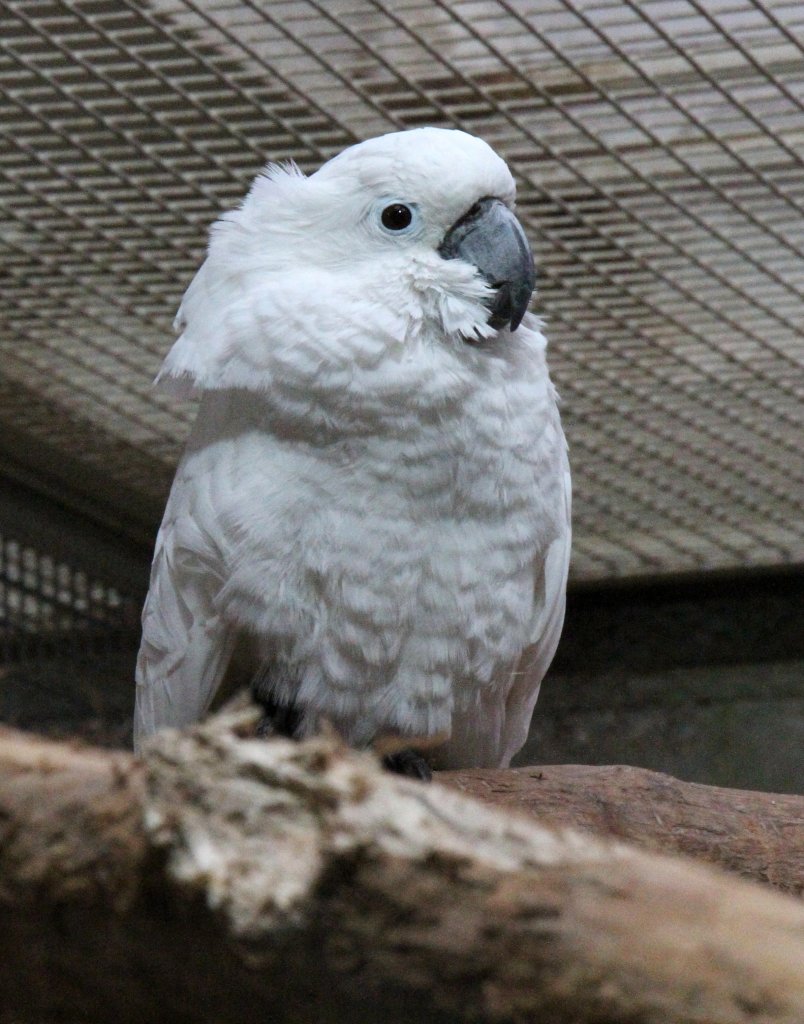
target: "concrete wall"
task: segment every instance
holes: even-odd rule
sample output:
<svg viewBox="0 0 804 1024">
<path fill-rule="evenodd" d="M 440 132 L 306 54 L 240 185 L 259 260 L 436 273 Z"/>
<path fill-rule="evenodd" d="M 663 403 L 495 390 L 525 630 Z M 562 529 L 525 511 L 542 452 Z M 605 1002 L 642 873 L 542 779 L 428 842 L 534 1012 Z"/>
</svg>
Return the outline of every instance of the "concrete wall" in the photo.
<svg viewBox="0 0 804 1024">
<path fill-rule="evenodd" d="M 690 781 L 782 792 L 804 792 L 804 577 L 781 576 L 770 579 L 731 579 L 700 585 L 650 587 L 571 594 L 561 647 L 543 687 L 528 742 L 517 763 L 625 763 L 664 771 Z"/>
</svg>

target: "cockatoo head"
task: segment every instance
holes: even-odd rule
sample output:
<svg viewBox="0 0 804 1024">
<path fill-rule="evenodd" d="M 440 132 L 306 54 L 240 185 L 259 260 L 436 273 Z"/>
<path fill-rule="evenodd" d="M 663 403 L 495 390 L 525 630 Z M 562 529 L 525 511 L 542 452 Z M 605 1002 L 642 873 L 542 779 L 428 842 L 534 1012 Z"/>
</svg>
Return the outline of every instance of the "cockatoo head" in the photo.
<svg viewBox="0 0 804 1024">
<path fill-rule="evenodd" d="M 308 177 L 291 166 L 270 166 L 256 180 L 240 208 L 223 216 L 213 229 L 207 259 L 185 297 L 176 322 L 182 334 L 166 362 L 162 375 L 188 379 L 198 386 L 271 388 L 279 375 L 338 380 L 392 361 L 397 367 L 437 348 L 454 353 L 499 340 L 503 345 L 523 319 L 534 285 L 534 263 L 525 235 L 513 211 L 515 183 L 504 161 L 483 141 L 461 131 L 423 128 L 381 136 L 348 148 Z"/>
</svg>

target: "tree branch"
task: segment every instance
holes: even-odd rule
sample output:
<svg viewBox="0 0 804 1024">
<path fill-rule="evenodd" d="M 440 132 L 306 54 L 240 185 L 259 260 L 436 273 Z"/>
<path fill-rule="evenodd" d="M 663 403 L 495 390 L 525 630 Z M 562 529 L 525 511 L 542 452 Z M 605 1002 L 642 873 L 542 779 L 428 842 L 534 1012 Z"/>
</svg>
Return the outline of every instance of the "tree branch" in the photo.
<svg viewBox="0 0 804 1024">
<path fill-rule="evenodd" d="M 244 738 L 246 719 L 230 715 L 184 733 L 161 734 L 142 763 L 129 756 L 55 744 L 5 731 L 0 740 L 0 1015 L 3 1024 L 76 1020 L 91 1022 L 253 1021 L 492 1022 L 678 1024 L 799 1024 L 804 1018 L 804 907 L 796 901 L 704 867 L 502 813 L 439 785 L 425 786 L 380 773 L 373 760 L 324 737 L 300 744 Z"/>
<path fill-rule="evenodd" d="M 609 838 L 627 841 L 648 850 L 669 853 L 676 852 L 707 861 L 798 896 L 804 891 L 804 797 L 736 790 L 684 782 L 664 774 L 627 766 L 550 765 L 501 771 L 483 769 L 440 773 L 439 780 L 485 802 L 530 813 L 546 826 L 581 828 Z"/>
</svg>

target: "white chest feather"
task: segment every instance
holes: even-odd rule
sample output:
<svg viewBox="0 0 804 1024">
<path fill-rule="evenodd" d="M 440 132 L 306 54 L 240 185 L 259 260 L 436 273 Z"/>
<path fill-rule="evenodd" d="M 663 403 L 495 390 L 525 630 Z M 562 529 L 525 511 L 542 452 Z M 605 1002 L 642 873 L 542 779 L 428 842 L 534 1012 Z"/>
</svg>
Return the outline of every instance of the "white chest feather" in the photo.
<svg viewBox="0 0 804 1024">
<path fill-rule="evenodd" d="M 256 634 L 269 670 L 276 665 L 277 695 L 336 721 L 353 742 L 364 742 L 383 729 L 422 735 L 449 733 L 455 716 L 471 712 L 485 692 L 505 685 L 523 649 L 533 641 L 534 620 L 538 613 L 537 577 L 547 547 L 568 528 L 564 498 L 565 450 L 554 398 L 540 351 L 529 372 L 506 372 L 439 408 L 419 409 L 407 403 L 387 413 L 381 429 L 331 439 L 283 433 L 259 396 L 237 391 L 208 395 L 202 410 L 202 424 L 181 468 L 172 500 L 177 531 L 184 522 L 210 546 L 200 557 L 214 562 L 215 606 L 224 618 Z"/>
</svg>

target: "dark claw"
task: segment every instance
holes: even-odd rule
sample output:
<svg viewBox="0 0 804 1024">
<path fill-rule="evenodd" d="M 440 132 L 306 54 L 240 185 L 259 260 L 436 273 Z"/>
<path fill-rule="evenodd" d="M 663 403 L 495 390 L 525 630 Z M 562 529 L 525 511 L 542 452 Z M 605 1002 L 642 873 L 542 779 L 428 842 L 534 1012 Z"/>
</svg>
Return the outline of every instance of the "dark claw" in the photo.
<svg viewBox="0 0 804 1024">
<path fill-rule="evenodd" d="M 397 774 L 427 782 L 432 781 L 432 771 L 428 763 L 420 753 L 410 748 L 406 748 L 396 753 L 387 755 L 383 759 L 383 766 L 388 770 Z"/>
<path fill-rule="evenodd" d="M 263 708 L 265 713 L 256 727 L 257 736 L 265 738 L 276 736 L 282 736 L 295 739 L 299 736 L 303 716 L 294 705 L 281 705 L 272 700 L 261 699 L 255 695 L 255 699 Z"/>
</svg>

